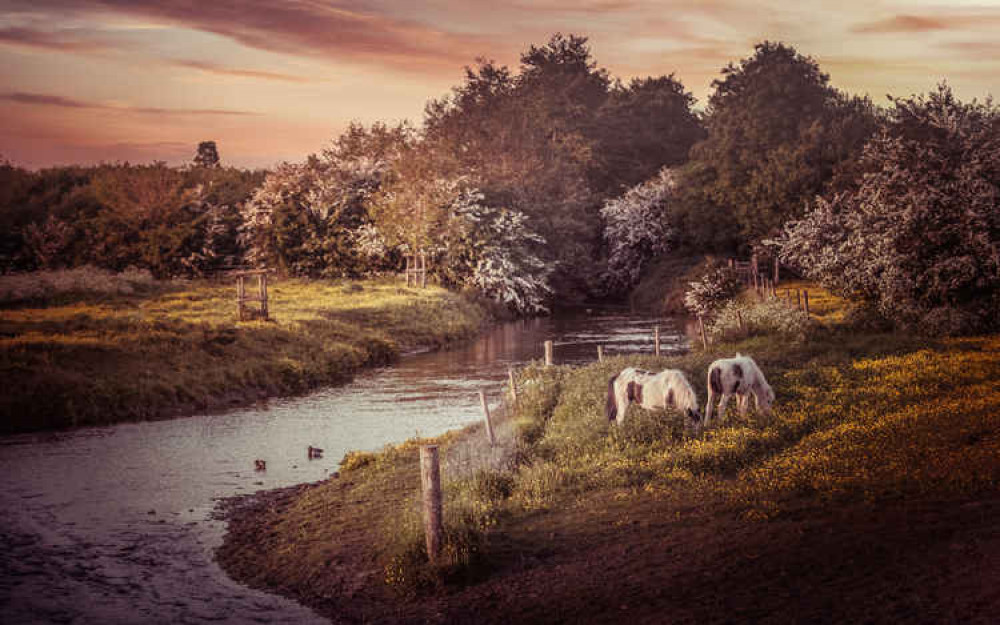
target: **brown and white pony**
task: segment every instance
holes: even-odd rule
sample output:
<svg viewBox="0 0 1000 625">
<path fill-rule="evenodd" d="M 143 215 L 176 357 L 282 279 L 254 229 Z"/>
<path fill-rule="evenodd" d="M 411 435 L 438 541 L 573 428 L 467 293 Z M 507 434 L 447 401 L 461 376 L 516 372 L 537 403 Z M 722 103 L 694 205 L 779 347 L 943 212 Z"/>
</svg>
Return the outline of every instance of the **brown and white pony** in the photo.
<svg viewBox="0 0 1000 625">
<path fill-rule="evenodd" d="M 672 408 L 685 413 L 689 419 L 699 420 L 698 401 L 695 393 L 682 371 L 667 369 L 655 374 L 650 372 L 628 367 L 609 380 L 605 414 L 609 421 L 616 421 L 619 426 L 623 424 L 629 404 L 635 402 L 646 410 Z"/>
<path fill-rule="evenodd" d="M 707 426 L 712 417 L 714 397 L 721 395 L 718 407 L 720 417 L 724 415 L 727 404 L 731 396 L 736 395 L 738 399 L 738 408 L 741 416 L 746 416 L 750 395 L 754 396 L 757 411 L 764 415 L 770 414 L 772 404 L 775 398 L 774 392 L 767 382 L 763 373 L 752 358 L 737 353 L 735 358 L 715 360 L 708 369 L 708 398 L 705 410 L 704 425 Z"/>
</svg>

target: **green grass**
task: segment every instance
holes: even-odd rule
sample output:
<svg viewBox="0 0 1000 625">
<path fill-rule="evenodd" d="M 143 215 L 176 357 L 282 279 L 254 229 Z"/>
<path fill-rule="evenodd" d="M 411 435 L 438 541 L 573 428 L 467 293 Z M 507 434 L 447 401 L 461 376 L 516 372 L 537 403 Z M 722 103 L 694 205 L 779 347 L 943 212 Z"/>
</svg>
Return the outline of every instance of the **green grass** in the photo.
<svg viewBox="0 0 1000 625">
<path fill-rule="evenodd" d="M 361 367 L 386 363 L 403 351 L 438 346 L 473 336 L 486 321 L 482 307 L 442 288 L 407 289 L 392 281 L 329 282 L 281 279 L 269 287 L 270 321 L 236 322 L 235 287 L 230 283 L 206 282 L 148 284 L 131 292 L 109 292 L 83 289 L 49 294 L 44 301 L 30 300 L 4 304 L 0 311 L 0 372 L 7 386 L 0 402 L 0 432 L 5 433 L 167 416 L 191 410 L 215 409 L 265 396 L 298 394 L 321 385 L 344 381 Z"/>
</svg>

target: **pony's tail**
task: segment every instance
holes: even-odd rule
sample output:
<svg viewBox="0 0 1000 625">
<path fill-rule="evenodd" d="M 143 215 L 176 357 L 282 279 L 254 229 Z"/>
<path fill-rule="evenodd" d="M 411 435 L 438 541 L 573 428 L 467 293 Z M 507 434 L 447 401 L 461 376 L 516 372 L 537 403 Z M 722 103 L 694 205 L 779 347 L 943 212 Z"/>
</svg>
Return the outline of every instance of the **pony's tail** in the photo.
<svg viewBox="0 0 1000 625">
<path fill-rule="evenodd" d="M 609 422 L 610 421 L 614 421 L 617 416 L 617 405 L 614 386 L 618 375 L 611 377 L 608 384 L 608 391 L 605 410 L 605 414 Z"/>
</svg>

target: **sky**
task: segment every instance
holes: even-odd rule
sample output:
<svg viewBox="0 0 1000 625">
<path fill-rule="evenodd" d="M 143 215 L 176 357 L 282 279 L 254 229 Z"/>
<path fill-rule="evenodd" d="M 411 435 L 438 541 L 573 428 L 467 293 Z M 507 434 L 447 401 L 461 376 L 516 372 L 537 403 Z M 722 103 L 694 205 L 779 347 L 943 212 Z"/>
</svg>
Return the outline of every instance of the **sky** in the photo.
<svg viewBox="0 0 1000 625">
<path fill-rule="evenodd" d="M 1000 93 L 1000 0 L 840 0 L 833 2 L 698 0 L 430 0 L 0 0 L 0 159 L 31 169 L 73 163 L 165 161 L 174 165 L 191 161 L 199 141 L 216 140 L 224 165 L 265 168 L 282 161 L 298 161 L 325 148 L 352 121 L 394 123 L 405 119 L 420 124 L 427 101 L 447 95 L 479 56 L 516 68 L 520 54 L 531 45 L 543 45 L 555 32 L 587 36 L 595 62 L 619 79 L 674 74 L 703 106 L 722 67 L 751 55 L 756 42 L 781 41 L 816 60 L 836 88 L 886 103 L 885 95 L 904 96 L 929 92 L 944 79 L 964 101 Z"/>
</svg>

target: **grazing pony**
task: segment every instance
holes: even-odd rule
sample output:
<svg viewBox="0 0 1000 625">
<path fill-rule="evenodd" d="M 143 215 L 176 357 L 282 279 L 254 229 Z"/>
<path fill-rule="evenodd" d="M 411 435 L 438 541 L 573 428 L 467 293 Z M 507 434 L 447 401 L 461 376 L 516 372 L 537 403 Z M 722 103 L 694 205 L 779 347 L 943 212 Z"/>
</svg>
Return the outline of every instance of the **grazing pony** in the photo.
<svg viewBox="0 0 1000 625">
<path fill-rule="evenodd" d="M 633 401 L 648 410 L 660 408 L 673 408 L 685 412 L 689 419 L 696 420 L 700 419 L 696 394 L 683 373 L 679 370 L 667 369 L 657 374 L 628 367 L 609 380 L 605 414 L 609 421 L 616 421 L 619 426 L 623 424 L 628 406 Z"/>
<path fill-rule="evenodd" d="M 764 415 L 769 415 L 775 396 L 764 375 L 752 358 L 737 353 L 735 358 L 715 360 L 708 369 L 708 398 L 705 411 L 704 425 L 707 426 L 712 416 L 714 397 L 721 395 L 718 407 L 720 417 L 724 415 L 729 398 L 733 395 L 738 396 L 738 406 L 741 417 L 746 415 L 750 394 L 754 397 L 757 410 Z"/>
</svg>

